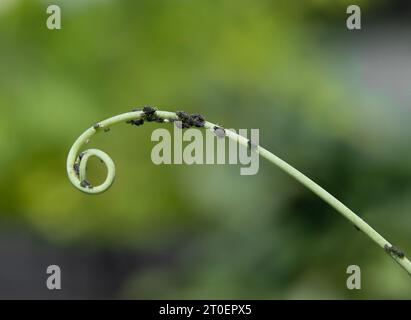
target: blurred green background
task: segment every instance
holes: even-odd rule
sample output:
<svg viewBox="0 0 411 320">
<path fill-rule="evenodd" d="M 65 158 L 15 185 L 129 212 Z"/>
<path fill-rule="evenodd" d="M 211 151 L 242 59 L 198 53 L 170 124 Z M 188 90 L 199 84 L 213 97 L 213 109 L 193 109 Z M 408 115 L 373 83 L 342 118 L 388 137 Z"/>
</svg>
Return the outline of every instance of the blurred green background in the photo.
<svg viewBox="0 0 411 320">
<path fill-rule="evenodd" d="M 346 27 L 346 7 L 353 1 L 199 1 L 179 0 L 133 1 L 95 0 L 45 1 L 1 0 L 0 7 L 0 298 L 29 298 L 318 299 L 411 298 L 410 277 L 379 248 L 321 200 L 271 164 L 261 160 L 257 176 L 240 176 L 237 165 L 156 166 L 150 161 L 151 133 L 156 123 L 137 128 L 119 124 L 108 134 L 97 135 L 90 144 L 110 154 L 117 166 L 116 182 L 107 193 L 91 197 L 76 190 L 66 177 L 65 159 L 74 140 L 94 122 L 148 103 L 163 110 L 197 112 L 229 128 L 260 128 L 260 143 L 301 170 L 349 206 L 405 252 L 411 253 L 411 150 L 409 142 L 411 134 L 411 54 L 409 11 L 401 1 L 357 1 L 362 10 L 362 31 L 349 31 Z M 47 265 L 58 264 L 62 270 L 62 291 L 53 293 L 45 287 Z M 57 3 L 62 9 L 62 30 L 46 29 L 46 7 Z M 353 263 L 362 269 L 362 290 L 346 289 L 346 268 Z M 96 179 L 105 174 L 97 161 L 92 164 Z"/>
</svg>

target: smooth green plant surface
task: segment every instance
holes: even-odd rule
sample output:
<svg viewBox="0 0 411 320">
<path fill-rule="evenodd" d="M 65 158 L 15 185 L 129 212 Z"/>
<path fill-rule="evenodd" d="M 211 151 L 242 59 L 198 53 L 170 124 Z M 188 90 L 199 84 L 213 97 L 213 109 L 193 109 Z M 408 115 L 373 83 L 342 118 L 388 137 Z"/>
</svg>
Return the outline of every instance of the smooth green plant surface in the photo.
<svg viewBox="0 0 411 320">
<path fill-rule="evenodd" d="M 90 194 L 98 194 L 107 190 L 113 183 L 115 176 L 115 165 L 111 158 L 103 151 L 96 149 L 90 149 L 80 152 L 83 145 L 87 144 L 92 136 L 98 132 L 109 130 L 112 125 L 119 123 L 124 123 L 131 120 L 135 120 L 144 119 L 145 115 L 144 111 L 140 110 L 125 113 L 115 116 L 100 122 L 85 131 L 74 143 L 69 152 L 67 159 L 67 171 L 69 179 L 74 186 L 83 192 Z M 252 151 L 257 153 L 261 156 L 277 166 L 293 177 L 325 201 L 345 217 L 357 228 L 364 233 L 383 249 L 401 266 L 411 275 L 411 263 L 404 253 L 394 246 L 361 218 L 336 198 L 309 178 L 283 160 L 261 146 L 252 146 Z M 93 186 L 88 182 L 86 175 L 86 171 L 88 159 L 94 156 L 98 158 L 105 164 L 107 171 L 107 176 L 105 180 L 101 185 Z M 175 112 L 161 111 L 155 111 L 155 116 L 166 122 L 180 120 Z M 229 130 L 225 130 L 225 136 L 246 147 L 250 147 L 249 140 Z M 205 120 L 203 128 L 214 130 L 216 125 Z"/>
</svg>

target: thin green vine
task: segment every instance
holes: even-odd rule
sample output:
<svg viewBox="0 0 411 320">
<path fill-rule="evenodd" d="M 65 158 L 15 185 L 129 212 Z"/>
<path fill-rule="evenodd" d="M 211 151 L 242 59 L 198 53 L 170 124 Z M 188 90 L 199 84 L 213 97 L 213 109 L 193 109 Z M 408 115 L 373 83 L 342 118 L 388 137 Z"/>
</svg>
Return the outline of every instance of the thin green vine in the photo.
<svg viewBox="0 0 411 320">
<path fill-rule="evenodd" d="M 115 116 L 100 122 L 85 131 L 74 143 L 69 152 L 67 159 L 67 171 L 69 179 L 74 186 L 83 192 L 90 194 L 98 194 L 107 190 L 113 183 L 115 176 L 115 165 L 111 158 L 104 152 L 97 149 L 90 149 L 80 152 L 80 150 L 91 138 L 95 134 L 101 131 L 109 131 L 110 127 L 118 123 L 129 123 L 135 125 L 142 125 L 144 121 L 167 122 L 181 121 L 183 128 L 193 126 L 201 127 L 212 130 L 221 137 L 221 132 L 228 138 L 237 142 L 246 147 L 251 147 L 252 151 L 257 153 L 261 156 L 277 166 L 301 183 L 330 205 L 346 218 L 356 227 L 382 248 L 402 267 L 411 275 L 411 263 L 404 253 L 389 242 L 361 218 L 336 198 L 309 178 L 283 160 L 261 146 L 253 145 L 248 139 L 214 124 L 203 119 L 201 115 L 193 115 L 189 116 L 183 112 L 176 112 L 160 111 L 150 107 L 145 107 L 141 110 L 136 110 Z M 107 176 L 104 182 L 100 185 L 94 186 L 87 180 L 86 171 L 88 159 L 94 156 L 98 158 L 105 164 L 107 170 Z"/>
</svg>

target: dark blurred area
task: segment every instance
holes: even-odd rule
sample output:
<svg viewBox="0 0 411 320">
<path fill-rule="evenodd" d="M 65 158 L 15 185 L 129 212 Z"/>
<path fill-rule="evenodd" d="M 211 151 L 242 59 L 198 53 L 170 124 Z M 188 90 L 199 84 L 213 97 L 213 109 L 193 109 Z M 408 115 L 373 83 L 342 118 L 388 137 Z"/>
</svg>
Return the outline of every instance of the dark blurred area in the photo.
<svg viewBox="0 0 411 320">
<path fill-rule="evenodd" d="M 238 165 L 156 166 L 150 160 L 152 124 L 137 129 L 126 125 L 115 126 L 110 134 L 98 135 L 89 144 L 108 153 L 116 163 L 117 173 L 115 185 L 103 195 L 88 196 L 73 188 L 66 175 L 65 160 L 72 143 L 86 128 L 98 121 L 149 103 L 162 110 L 198 112 L 210 120 L 230 128 L 260 128 L 260 143 L 323 186 L 404 251 L 411 254 L 411 145 L 411 41 L 410 5 L 405 1 L 356 1 L 361 8 L 362 30 L 349 31 L 346 27 L 348 1 L 195 1 L 95 0 L 45 1 L 1 0 L 0 11 L 0 298 L 79 299 L 407 299 L 411 297 L 410 277 L 365 236 L 320 199 L 277 168 L 261 159 L 258 175 L 240 177 Z M 46 267 L 53 264 L 61 266 L 63 289 L 51 291 L 46 288 Z M 355 264 L 362 268 L 362 290 L 346 289 L 346 267 Z M 61 6 L 62 30 L 48 30 L 46 7 L 51 4 Z M 94 177 L 101 180 L 105 172 L 95 161 Z"/>
</svg>

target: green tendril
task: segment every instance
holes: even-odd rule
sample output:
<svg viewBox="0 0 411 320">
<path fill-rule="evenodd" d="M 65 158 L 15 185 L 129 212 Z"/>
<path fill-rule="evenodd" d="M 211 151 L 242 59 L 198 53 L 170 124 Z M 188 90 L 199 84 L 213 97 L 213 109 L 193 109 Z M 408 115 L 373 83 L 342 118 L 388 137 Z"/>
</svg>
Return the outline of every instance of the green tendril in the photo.
<svg viewBox="0 0 411 320">
<path fill-rule="evenodd" d="M 328 192 L 302 173 L 263 147 L 253 144 L 250 140 L 220 126 L 204 120 L 202 116 L 197 114 L 189 116 L 184 112 L 180 111 L 176 112 L 158 111 L 151 107 L 145 107 L 141 110 L 137 110 L 118 115 L 100 122 L 85 131 L 74 143 L 69 152 L 67 159 L 67 171 L 69 179 L 74 186 L 81 191 L 90 194 L 98 194 L 104 192 L 111 186 L 114 181 L 115 175 L 115 165 L 111 158 L 103 151 L 96 149 L 90 149 L 80 152 L 80 149 L 90 140 L 92 136 L 101 131 L 108 132 L 110 127 L 118 123 L 128 123 L 136 125 L 144 124 L 144 120 L 162 123 L 173 122 L 178 120 L 182 123 L 181 127 L 185 128 L 193 126 L 200 127 L 211 130 L 219 137 L 226 137 L 244 146 L 249 148 L 270 162 L 274 164 L 294 178 L 321 198 L 346 218 L 359 230 L 365 234 L 379 246 L 383 249 L 402 267 L 411 275 L 411 263 L 402 251 L 390 243 L 368 224 L 351 210 Z M 89 158 L 94 156 L 101 160 L 105 165 L 107 169 L 107 176 L 104 182 L 100 185 L 94 186 L 87 180 L 86 169 Z"/>
</svg>

